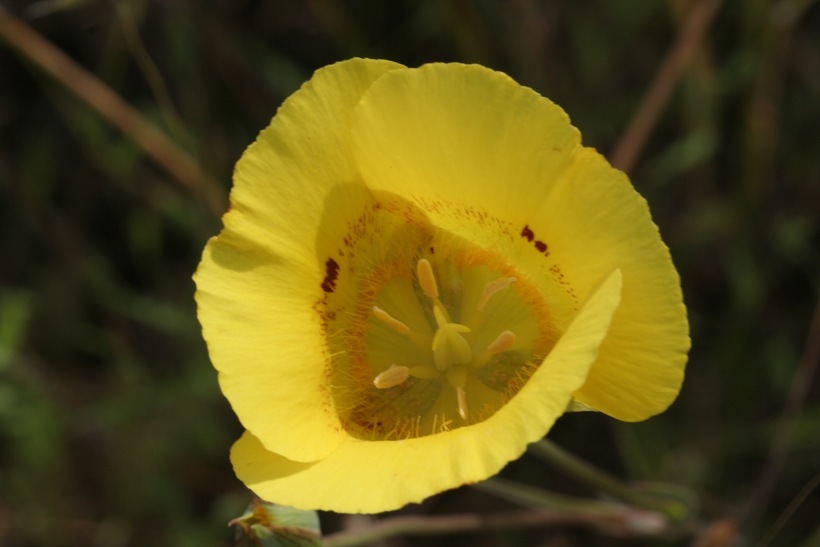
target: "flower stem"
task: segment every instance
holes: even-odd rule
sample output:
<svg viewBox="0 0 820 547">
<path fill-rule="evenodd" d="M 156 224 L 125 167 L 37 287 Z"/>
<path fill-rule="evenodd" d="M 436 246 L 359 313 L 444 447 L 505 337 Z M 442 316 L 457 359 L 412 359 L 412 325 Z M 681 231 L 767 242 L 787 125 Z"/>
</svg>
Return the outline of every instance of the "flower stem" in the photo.
<svg viewBox="0 0 820 547">
<path fill-rule="evenodd" d="M 613 476 L 595 467 L 564 450 L 549 440 L 544 439 L 530 445 L 530 451 L 538 457 L 595 489 L 616 499 L 634 506 L 660 512 L 671 520 L 679 522 L 685 519 L 691 512 L 688 492 L 681 492 L 679 488 L 674 488 L 669 485 L 642 491 L 625 484 Z"/>
<path fill-rule="evenodd" d="M 478 489 L 515 503 L 535 509 L 543 509 L 582 517 L 602 522 L 615 522 L 626 524 L 633 520 L 640 523 L 638 527 L 647 532 L 657 533 L 667 529 L 667 517 L 655 510 L 647 511 L 615 502 L 585 499 L 557 494 L 542 489 L 497 478 L 491 478 L 473 486 Z"/>
<path fill-rule="evenodd" d="M 694 4 L 680 30 L 677 40 L 666 55 L 649 88 L 641 102 L 639 108 L 610 155 L 611 162 L 614 167 L 627 173 L 631 171 L 657 123 L 685 70 L 697 52 L 698 48 L 724 0 L 702 0 Z"/>
</svg>

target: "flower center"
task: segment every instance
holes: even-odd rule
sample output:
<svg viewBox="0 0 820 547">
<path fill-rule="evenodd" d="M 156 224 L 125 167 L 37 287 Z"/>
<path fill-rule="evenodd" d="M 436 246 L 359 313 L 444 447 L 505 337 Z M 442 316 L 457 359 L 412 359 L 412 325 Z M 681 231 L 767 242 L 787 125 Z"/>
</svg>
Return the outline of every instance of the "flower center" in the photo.
<svg viewBox="0 0 820 547">
<path fill-rule="evenodd" d="M 412 376 L 423 379 L 444 379 L 455 390 L 458 412 L 461 418 L 466 421 L 469 415 L 467 400 L 466 386 L 471 367 L 475 368 L 486 364 L 490 355 L 510 350 L 515 342 L 516 335 L 510 330 L 503 331 L 485 349 L 483 353 L 475 355 L 471 344 L 464 335 L 471 332 L 470 327 L 452 321 L 444 305 L 439 298 L 438 285 L 430 261 L 422 258 L 417 263 L 417 276 L 418 284 L 429 301 L 435 323 L 435 331 L 429 344 L 433 358 L 433 365 L 420 365 L 412 367 L 392 363 L 389 368 L 376 376 L 373 382 L 377 389 L 388 389 L 402 384 Z M 477 311 L 481 311 L 491 296 L 515 282 L 515 277 L 505 277 L 486 284 Z M 373 311 L 376 318 L 402 334 L 411 334 L 411 329 L 405 324 L 375 305 Z"/>
<path fill-rule="evenodd" d="M 356 400 L 344 426 L 353 434 L 383 440 L 423 436 L 483 421 L 493 414 L 521 389 L 551 348 L 556 337 L 544 304 L 536 291 L 514 271 L 487 253 L 472 251 L 444 258 L 432 254 L 417 259 L 411 268 L 389 263 L 375 274 L 361 293 L 358 308 L 362 336 L 354 338 L 351 353 L 355 370 L 369 376 L 369 389 L 358 383 Z"/>
</svg>

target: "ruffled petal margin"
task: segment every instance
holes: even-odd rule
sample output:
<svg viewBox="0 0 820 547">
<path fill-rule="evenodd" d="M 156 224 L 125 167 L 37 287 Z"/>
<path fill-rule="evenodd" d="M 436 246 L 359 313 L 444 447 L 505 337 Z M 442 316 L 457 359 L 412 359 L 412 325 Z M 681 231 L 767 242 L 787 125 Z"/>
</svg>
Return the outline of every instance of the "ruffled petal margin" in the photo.
<svg viewBox="0 0 820 547">
<path fill-rule="evenodd" d="M 366 92 L 355 111 L 352 129 L 354 154 L 365 182 L 374 191 L 398 196 L 424 211 L 436 226 L 459 235 L 489 251 L 508 254 L 510 241 L 519 239 L 519 232 L 540 202 L 549 197 L 547 193 L 552 181 L 562 173 L 572 158 L 570 153 L 580 144 L 580 134 L 560 107 L 530 89 L 518 84 L 506 75 L 478 65 L 429 64 L 416 69 L 401 70 L 384 75 Z"/>
<path fill-rule="evenodd" d="M 668 408 L 680 390 L 690 343 L 679 278 L 645 203 L 624 174 L 611 167 L 596 151 L 581 146 L 579 134 L 561 108 L 503 74 L 476 65 L 436 64 L 385 74 L 364 95 L 353 116 L 353 149 L 364 180 L 389 210 L 409 201 L 426 215 L 424 220 L 505 258 L 539 288 L 557 325 L 565 325 L 599 278 L 618 267 L 624 274 L 624 300 L 586 385 L 576 394 L 577 401 L 623 421 L 643 420 Z"/>
<path fill-rule="evenodd" d="M 623 273 L 623 298 L 598 357 L 585 384 L 575 395 L 576 401 L 624 421 L 640 421 L 663 411 L 677 398 L 682 382 L 690 344 L 688 323 L 678 274 L 656 226 L 652 221 L 647 203 L 634 189 L 625 174 L 611 167 L 601 155 L 589 148 L 578 148 L 569 167 L 555 184 L 549 199 L 544 201 L 532 230 L 546 235 L 555 258 L 567 278 L 581 295 L 586 293 L 603 273 L 619 267 Z"/>
<path fill-rule="evenodd" d="M 324 263 L 317 258 L 324 253 L 320 230 L 332 230 L 360 212 L 363 200 L 370 199 L 358 176 L 350 152 L 349 129 L 352 112 L 365 90 L 383 74 L 402 66 L 391 62 L 356 59 L 321 69 L 282 105 L 272 122 L 250 146 L 237 164 L 229 211 L 223 216 L 224 230 L 208 242 L 195 277 L 198 314 L 212 362 L 219 372 L 220 386 L 244 427 L 262 439 L 266 448 L 298 461 L 314 461 L 332 452 L 344 437 L 327 388 L 328 356 L 321 319 L 314 306 L 323 296 Z M 332 209 L 326 204 L 327 195 L 335 196 Z M 351 188 L 359 191 L 334 191 L 340 188 Z"/>
<path fill-rule="evenodd" d="M 617 270 L 611 273 L 590 296 L 554 348 L 529 381 L 511 401 L 490 418 L 478 424 L 424 437 L 395 441 L 366 441 L 348 437 L 326 458 L 310 463 L 295 462 L 267 450 L 253 434 L 246 432 L 234 445 L 230 456 L 237 476 L 263 499 L 303 509 L 319 509 L 350 513 L 372 513 L 396 509 L 408 503 L 418 502 L 441 491 L 485 479 L 499 472 L 505 464 L 521 455 L 528 444 L 543 437 L 566 408 L 572 393 L 583 384 L 621 299 L 621 273 Z"/>
</svg>

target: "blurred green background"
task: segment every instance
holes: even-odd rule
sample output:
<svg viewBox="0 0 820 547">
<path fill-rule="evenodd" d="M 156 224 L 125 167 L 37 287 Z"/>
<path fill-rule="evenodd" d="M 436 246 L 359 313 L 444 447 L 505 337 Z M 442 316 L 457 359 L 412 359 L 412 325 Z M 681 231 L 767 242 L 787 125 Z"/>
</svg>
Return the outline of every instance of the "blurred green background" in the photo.
<svg viewBox="0 0 820 547">
<path fill-rule="evenodd" d="M 206 239 L 219 231 L 220 221 L 196 192 L 188 191 L 66 88 L 0 39 L 0 546 L 216 546 L 233 544 L 226 522 L 242 513 L 251 495 L 232 473 L 226 455 L 241 428 L 220 393 L 196 321 L 191 277 Z M 817 314 L 820 265 L 820 7 L 809 0 L 725 0 L 679 80 L 630 176 L 647 199 L 680 272 L 692 327 L 693 348 L 682 395 L 668 413 L 641 424 L 621 424 L 591 412 L 563 417 L 550 436 L 569 450 L 627 479 L 679 483 L 700 496 L 704 523 L 735 516 L 750 499 L 757 499 L 751 519 L 741 525 L 736 537 L 754 544 L 820 470 L 820 389 L 812 377 L 820 336 Z M 235 160 L 274 114 L 278 105 L 320 66 L 354 56 L 387 58 L 412 66 L 432 61 L 476 62 L 503 71 L 565 107 L 587 143 L 608 155 L 616 146 L 680 32 L 695 1 L 392 0 L 388 1 L 275 0 L 45 0 L 2 4 L 114 90 L 193 156 L 226 196 Z M 607 538 L 588 531 L 564 528 L 425 540 L 430 545 L 633 545 L 651 541 Z M 771 545 L 820 545 L 820 495 L 815 491 L 798 506 Z M 511 509 L 511 505 L 465 487 L 440 495 L 406 512 L 424 514 Z M 528 456 L 505 469 L 504 477 L 582 495 L 580 487 Z M 780 472 L 768 495 L 759 478 L 772 462 Z M 795 377 L 801 390 L 793 401 L 794 422 L 782 418 Z M 322 515 L 328 530 L 344 525 L 342 518 Z M 659 545 L 687 545 L 691 537 L 654 541 Z"/>
</svg>

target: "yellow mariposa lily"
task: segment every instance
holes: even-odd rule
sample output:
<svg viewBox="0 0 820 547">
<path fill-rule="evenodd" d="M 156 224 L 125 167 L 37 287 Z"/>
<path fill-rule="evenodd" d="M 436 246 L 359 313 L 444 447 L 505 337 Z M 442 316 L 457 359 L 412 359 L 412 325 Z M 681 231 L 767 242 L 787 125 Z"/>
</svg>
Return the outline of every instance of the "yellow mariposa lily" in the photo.
<svg viewBox="0 0 820 547">
<path fill-rule="evenodd" d="M 643 420 L 668 408 L 680 389 L 689 345 L 688 326 L 678 276 L 646 205 L 625 176 L 593 150 L 580 145 L 580 135 L 561 108 L 501 73 L 473 65 L 432 64 L 413 69 L 385 61 L 354 59 L 324 68 L 284 103 L 272 121 L 238 162 L 223 231 L 208 242 L 196 275 L 198 314 L 221 388 L 247 431 L 233 447 L 231 458 L 238 477 L 263 499 L 300 508 L 379 513 L 421 500 L 440 491 L 488 478 L 544 435 L 567 408 L 591 408 L 625 421 Z"/>
</svg>

